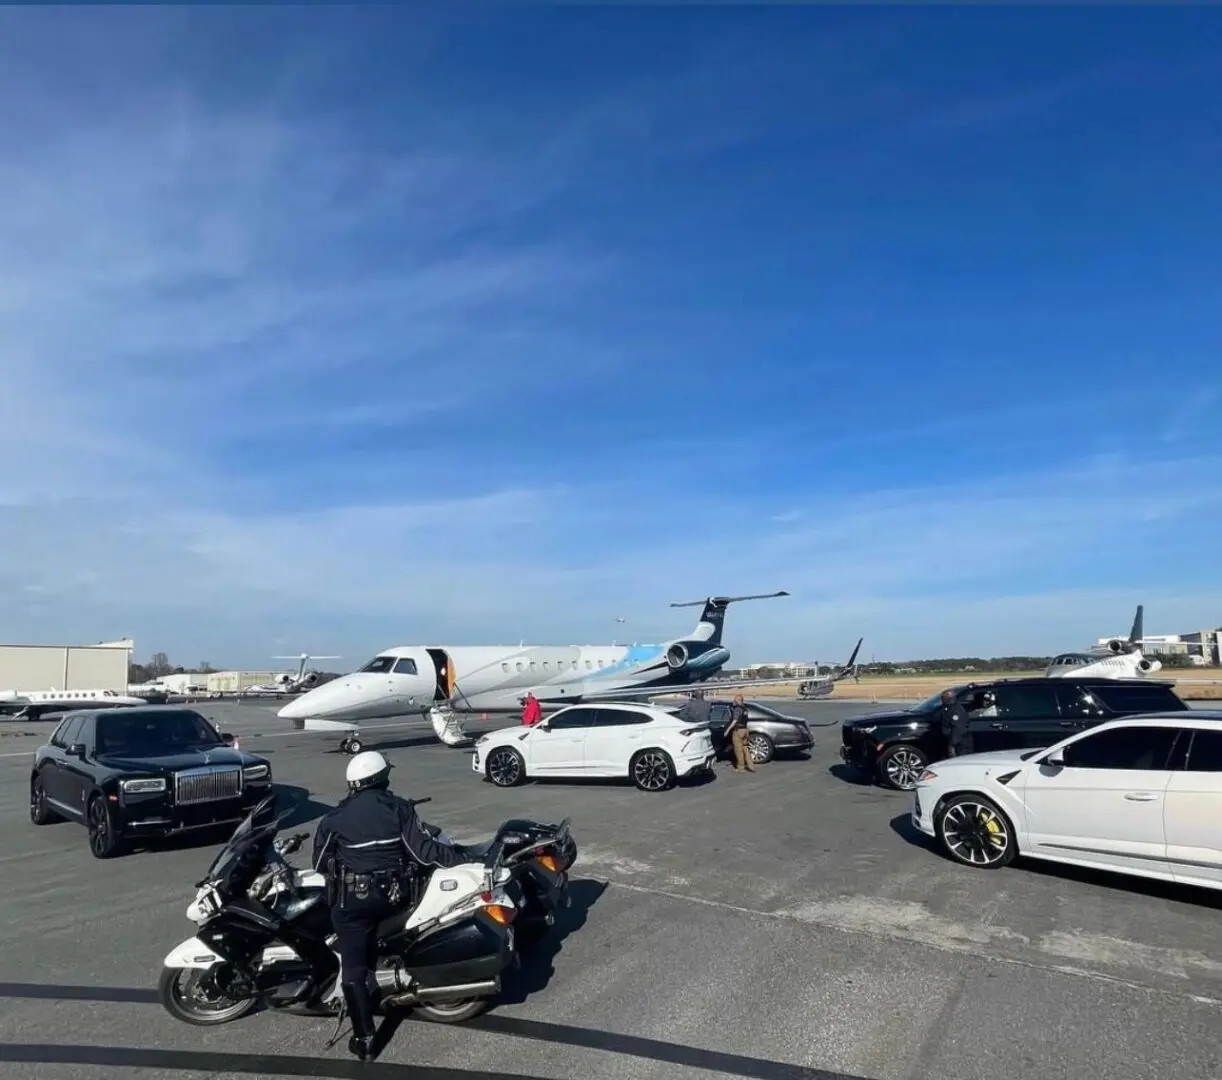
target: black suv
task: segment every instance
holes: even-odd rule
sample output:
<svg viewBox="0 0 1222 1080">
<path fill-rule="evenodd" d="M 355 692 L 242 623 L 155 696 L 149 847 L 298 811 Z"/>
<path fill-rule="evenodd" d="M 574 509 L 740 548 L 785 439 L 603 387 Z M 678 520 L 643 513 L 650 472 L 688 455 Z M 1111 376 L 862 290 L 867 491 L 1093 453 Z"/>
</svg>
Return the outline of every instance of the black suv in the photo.
<svg viewBox="0 0 1222 1080">
<path fill-rule="evenodd" d="M 48 744 L 37 748 L 30 781 L 30 820 L 38 826 L 66 818 L 87 825 L 90 851 L 97 859 L 117 855 L 131 840 L 238 823 L 273 790 L 269 761 L 233 748 L 233 736 L 223 735 L 199 713 L 184 707 L 134 706 L 96 711 L 78 711 L 67 714 L 54 731 Z"/>
<path fill-rule="evenodd" d="M 1037 677 L 951 686 L 957 702 L 967 711 L 974 752 L 1050 746 L 1071 734 L 1113 718 L 1143 713 L 1182 711 L 1190 707 L 1173 693 L 1173 683 L 1138 679 Z M 842 725 L 841 756 L 848 765 L 894 789 L 911 790 L 928 763 L 948 757 L 948 748 L 941 729 L 941 691 L 910 708 L 853 717 Z"/>
</svg>

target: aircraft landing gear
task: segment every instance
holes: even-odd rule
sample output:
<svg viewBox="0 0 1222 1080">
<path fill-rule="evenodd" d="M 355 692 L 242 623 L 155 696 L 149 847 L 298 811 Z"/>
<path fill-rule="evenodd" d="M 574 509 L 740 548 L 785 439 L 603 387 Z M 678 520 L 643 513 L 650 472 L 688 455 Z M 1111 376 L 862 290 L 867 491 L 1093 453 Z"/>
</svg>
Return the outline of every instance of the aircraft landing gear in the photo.
<svg viewBox="0 0 1222 1080">
<path fill-rule="evenodd" d="M 360 754 L 363 749 L 363 745 L 358 736 L 347 736 L 341 742 L 339 748 L 341 752 L 352 755 Z"/>
</svg>

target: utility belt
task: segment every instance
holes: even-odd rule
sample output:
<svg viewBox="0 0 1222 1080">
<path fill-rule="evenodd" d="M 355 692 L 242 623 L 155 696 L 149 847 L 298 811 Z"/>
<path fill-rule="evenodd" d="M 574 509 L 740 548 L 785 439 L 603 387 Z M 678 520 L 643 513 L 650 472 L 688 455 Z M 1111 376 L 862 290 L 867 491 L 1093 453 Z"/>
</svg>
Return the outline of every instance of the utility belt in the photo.
<svg viewBox="0 0 1222 1080">
<path fill-rule="evenodd" d="M 344 908 L 367 905 L 371 901 L 380 901 L 393 908 L 413 906 L 416 901 L 417 879 L 410 867 L 403 866 L 368 872 L 358 872 L 342 866 L 336 868 L 336 873 L 327 877 L 329 906 Z"/>
</svg>

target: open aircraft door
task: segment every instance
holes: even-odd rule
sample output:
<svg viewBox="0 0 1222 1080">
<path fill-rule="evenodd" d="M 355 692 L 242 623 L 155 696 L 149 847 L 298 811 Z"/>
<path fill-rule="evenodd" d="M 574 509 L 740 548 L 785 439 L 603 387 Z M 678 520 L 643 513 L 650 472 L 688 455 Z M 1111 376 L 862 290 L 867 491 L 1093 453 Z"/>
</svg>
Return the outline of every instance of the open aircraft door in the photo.
<svg viewBox="0 0 1222 1080">
<path fill-rule="evenodd" d="M 446 651 L 438 648 L 428 648 L 428 652 L 432 660 L 436 674 L 436 685 L 434 700 L 438 702 L 452 700 L 457 686 L 456 674 L 452 658 Z"/>
</svg>

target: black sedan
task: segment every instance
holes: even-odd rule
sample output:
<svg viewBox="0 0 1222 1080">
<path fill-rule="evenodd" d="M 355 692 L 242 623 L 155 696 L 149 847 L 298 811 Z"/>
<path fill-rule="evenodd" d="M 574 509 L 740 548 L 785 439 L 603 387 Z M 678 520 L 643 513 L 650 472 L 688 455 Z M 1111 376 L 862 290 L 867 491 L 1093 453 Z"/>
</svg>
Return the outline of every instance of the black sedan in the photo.
<svg viewBox="0 0 1222 1080">
<path fill-rule="evenodd" d="M 188 707 L 138 706 L 97 711 L 76 711 L 65 716 L 47 744 L 37 749 L 30 780 L 30 820 L 37 826 L 65 819 L 81 822 L 87 826 L 90 851 L 96 858 L 112 858 L 133 841 L 238 823 L 272 790 L 272 772 L 268 760 L 233 748 L 233 736 L 222 735 L 206 718 Z"/>
</svg>

